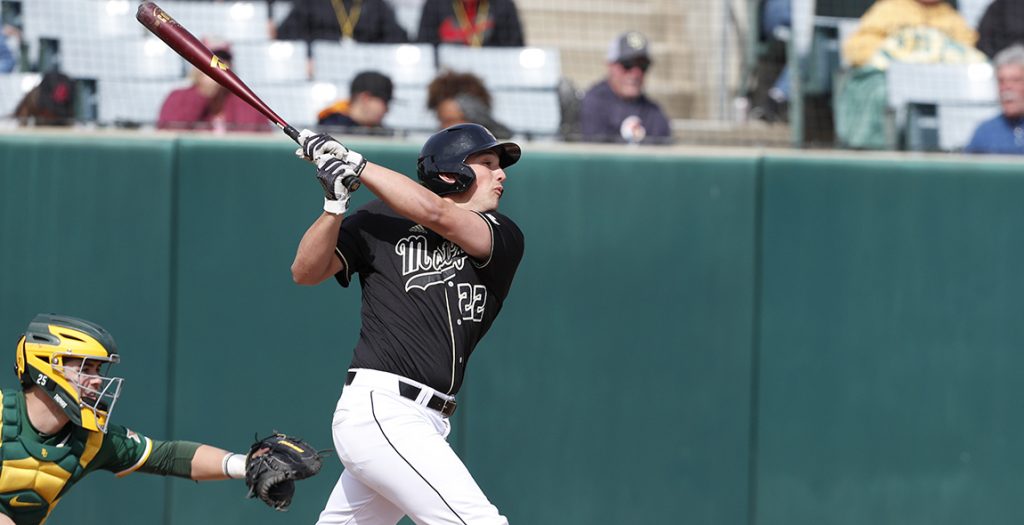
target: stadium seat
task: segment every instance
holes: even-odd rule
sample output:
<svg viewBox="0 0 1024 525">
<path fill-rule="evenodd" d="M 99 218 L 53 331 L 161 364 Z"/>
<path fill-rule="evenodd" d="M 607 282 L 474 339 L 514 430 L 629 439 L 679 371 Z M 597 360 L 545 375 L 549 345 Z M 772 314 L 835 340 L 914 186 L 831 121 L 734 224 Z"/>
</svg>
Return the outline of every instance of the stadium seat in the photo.
<svg viewBox="0 0 1024 525">
<path fill-rule="evenodd" d="M 494 118 L 511 129 L 515 134 L 523 134 L 535 137 L 552 137 L 558 133 L 560 122 L 560 105 L 557 91 L 549 90 L 492 90 L 493 108 Z"/>
<path fill-rule="evenodd" d="M 398 24 L 407 31 L 410 41 L 414 41 L 418 32 L 419 26 L 419 22 L 425 0 L 390 0 L 389 2 L 394 10 Z"/>
<path fill-rule="evenodd" d="M 40 39 L 59 40 L 66 38 L 141 37 L 147 32 L 135 19 L 137 3 L 126 0 L 96 1 L 66 0 L 31 0 L 22 2 L 23 39 L 27 47 L 27 56 L 30 61 L 45 61 L 47 57 L 41 57 Z"/>
<path fill-rule="evenodd" d="M 958 10 L 964 19 L 972 28 L 976 28 L 989 4 L 993 1 L 991 0 L 957 0 L 956 5 Z"/>
<path fill-rule="evenodd" d="M 560 54 L 556 48 L 514 48 L 488 47 L 478 48 L 447 44 L 438 45 L 438 68 L 446 68 L 461 72 L 470 72 L 484 80 L 489 89 L 515 88 L 554 89 L 557 85 L 561 76 Z"/>
<path fill-rule="evenodd" d="M 41 37 L 58 38 L 66 36 L 91 36 L 95 37 L 138 36 L 146 31 L 135 19 L 135 10 L 138 3 L 125 0 L 118 0 L 103 2 L 98 1 L 64 0 L 32 0 L 22 2 L 23 36 L 27 41 Z"/>
<path fill-rule="evenodd" d="M 312 56 L 314 60 L 314 80 L 331 82 L 347 86 L 357 73 L 368 70 L 375 70 L 389 76 L 396 85 L 419 86 L 426 86 L 436 74 L 432 46 L 425 44 L 366 44 L 347 40 L 342 42 L 315 41 L 312 45 Z"/>
<path fill-rule="evenodd" d="M 304 82 L 308 80 L 307 67 L 307 44 L 302 41 L 274 41 L 272 42 L 253 42 L 236 44 L 232 46 L 232 55 L 231 68 L 245 83 L 253 83 Z"/>
<path fill-rule="evenodd" d="M 163 0 L 159 2 L 161 8 L 199 39 L 213 37 L 235 44 L 243 42 L 262 41 L 269 41 L 269 31 L 267 22 L 271 17 L 265 0 L 217 3 L 175 0 Z"/>
<path fill-rule="evenodd" d="M 276 27 L 279 26 L 292 10 L 292 4 L 290 1 L 272 0 L 270 11 L 270 16 L 272 21 Z"/>
<path fill-rule="evenodd" d="M 973 102 L 991 102 L 997 99 L 997 92 L 993 68 L 987 64 L 916 64 L 895 62 L 890 65 L 886 75 L 887 94 L 889 107 L 896 109 L 910 103 L 936 103 L 944 101 Z"/>
<path fill-rule="evenodd" d="M 287 84 L 250 84 L 255 94 L 287 122 L 297 129 L 312 128 L 316 126 L 318 112 L 339 98 L 344 98 L 347 86 L 343 89 L 334 84 L 325 82 L 295 82 Z"/>
<path fill-rule="evenodd" d="M 99 123 L 103 125 L 136 125 L 153 126 L 157 121 L 162 104 L 171 91 L 188 85 L 188 81 L 180 80 L 104 80 L 97 82 L 97 111 Z"/>
<path fill-rule="evenodd" d="M 27 92 L 40 83 L 41 79 L 41 75 L 37 73 L 13 73 L 9 74 L 0 75 L 0 119 L 8 118 L 12 115 L 18 104 Z"/>
<path fill-rule="evenodd" d="M 977 105 L 996 104 L 997 90 L 993 68 L 988 63 L 972 64 L 916 64 L 893 62 L 886 73 L 887 104 L 892 112 L 898 133 L 904 135 L 906 148 L 915 151 L 940 149 L 939 121 L 936 108 L 942 104 Z"/>
<path fill-rule="evenodd" d="M 439 124 L 434 113 L 426 107 L 427 92 L 422 86 L 410 86 L 406 87 L 399 85 L 395 89 L 392 101 L 384 120 L 384 126 L 390 128 L 398 130 L 420 132 L 431 132 L 438 129 Z"/>
<path fill-rule="evenodd" d="M 972 137 L 974 132 L 979 124 L 998 115 L 1002 109 L 997 103 L 981 104 L 947 103 L 939 103 L 937 110 L 938 132 L 938 142 L 939 148 L 945 151 L 960 151 L 965 147 Z"/>
<path fill-rule="evenodd" d="M 178 56 L 160 40 L 154 37 L 136 37 L 130 38 L 66 37 L 61 39 L 60 50 L 60 61 L 62 70 L 71 77 L 102 80 L 111 79 L 157 79 L 170 80 L 184 78 L 186 62 Z"/>
</svg>

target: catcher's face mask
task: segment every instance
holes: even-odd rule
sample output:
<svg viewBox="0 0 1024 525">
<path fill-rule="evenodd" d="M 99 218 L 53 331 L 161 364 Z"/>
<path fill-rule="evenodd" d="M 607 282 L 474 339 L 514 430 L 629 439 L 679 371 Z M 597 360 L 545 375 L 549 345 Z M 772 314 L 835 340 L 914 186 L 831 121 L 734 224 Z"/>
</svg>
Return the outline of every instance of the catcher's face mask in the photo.
<svg viewBox="0 0 1024 525">
<path fill-rule="evenodd" d="M 90 357 L 79 358 L 66 355 L 56 355 L 52 357 L 54 370 L 62 374 L 69 384 L 77 392 L 80 416 L 84 422 L 90 419 L 95 420 L 97 429 L 105 433 L 110 413 L 120 394 L 123 378 L 107 376 L 107 371 L 112 363 L 116 362 L 116 354 L 113 360 Z"/>
</svg>

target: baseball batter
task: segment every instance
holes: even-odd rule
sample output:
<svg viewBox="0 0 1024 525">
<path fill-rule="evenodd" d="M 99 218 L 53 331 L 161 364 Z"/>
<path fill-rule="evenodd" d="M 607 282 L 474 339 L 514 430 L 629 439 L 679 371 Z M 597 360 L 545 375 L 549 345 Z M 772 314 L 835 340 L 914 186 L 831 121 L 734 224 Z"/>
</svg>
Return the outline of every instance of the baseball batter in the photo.
<svg viewBox="0 0 1024 525">
<path fill-rule="evenodd" d="M 119 395 L 123 378 L 105 376 L 106 368 L 120 360 L 117 348 L 111 335 L 99 325 L 78 318 L 42 313 L 33 319 L 17 346 L 16 369 L 23 388 L 2 391 L 2 421 L 0 425 L 0 525 L 33 525 L 43 523 L 61 498 L 85 475 L 98 470 L 108 470 L 122 478 L 136 471 L 181 477 L 198 481 L 245 477 L 247 457 L 207 445 L 185 441 L 158 441 L 108 421 Z"/>
<path fill-rule="evenodd" d="M 358 274 L 362 289 L 361 331 L 333 421 L 334 442 L 345 469 L 319 519 L 319 524 L 394 525 L 406 514 L 418 524 L 507 524 L 506 518 L 491 504 L 446 440 L 456 401 L 472 351 L 494 321 L 508 293 L 524 249 L 523 234 L 512 220 L 496 211 L 507 179 L 504 169 L 518 161 L 522 150 L 514 143 L 499 143 L 487 129 L 475 124 L 459 124 L 432 135 L 421 149 L 417 172 L 422 185 L 401 174 L 369 162 L 328 135 L 302 131 L 298 154 L 317 163 L 317 176 L 326 191 L 324 211 L 302 237 L 291 271 L 297 284 L 318 284 L 333 276 L 342 287 L 349 287 L 352 277 Z M 345 218 L 351 177 L 356 177 L 379 198 Z"/>
</svg>

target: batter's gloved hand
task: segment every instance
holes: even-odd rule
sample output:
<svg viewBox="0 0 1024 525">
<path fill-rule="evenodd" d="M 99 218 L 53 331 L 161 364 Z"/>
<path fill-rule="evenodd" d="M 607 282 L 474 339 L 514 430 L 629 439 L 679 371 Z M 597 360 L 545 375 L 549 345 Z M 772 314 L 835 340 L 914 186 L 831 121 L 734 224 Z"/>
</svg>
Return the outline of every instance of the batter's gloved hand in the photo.
<svg viewBox="0 0 1024 525">
<path fill-rule="evenodd" d="M 342 143 L 330 135 L 325 133 L 316 133 L 307 129 L 303 129 L 298 136 L 298 143 L 300 146 L 295 152 L 296 156 L 313 163 L 318 156 L 326 154 L 332 155 L 340 160 L 344 160 L 344 158 L 350 151 Z"/>
<path fill-rule="evenodd" d="M 275 433 L 254 443 L 246 457 L 246 473 L 245 480 L 249 490 L 247 498 L 257 497 L 276 510 L 285 511 L 291 503 L 295 488 L 293 482 L 316 475 L 322 467 L 322 455 L 302 439 L 279 433 Z"/>
<path fill-rule="evenodd" d="M 361 183 L 359 178 L 366 164 L 362 156 L 354 152 L 349 152 L 344 161 L 328 154 L 321 155 L 316 158 L 317 170 L 317 178 L 323 188 L 325 193 L 324 210 L 330 213 L 338 215 L 342 214 L 347 210 L 350 192 L 354 191 L 360 187 Z"/>
</svg>

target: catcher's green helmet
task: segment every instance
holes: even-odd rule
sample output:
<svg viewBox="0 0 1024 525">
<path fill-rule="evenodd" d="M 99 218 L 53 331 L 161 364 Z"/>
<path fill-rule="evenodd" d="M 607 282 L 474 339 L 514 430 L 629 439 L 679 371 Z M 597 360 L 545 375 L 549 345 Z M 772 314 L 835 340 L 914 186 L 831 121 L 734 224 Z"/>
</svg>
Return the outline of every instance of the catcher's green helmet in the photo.
<svg viewBox="0 0 1024 525">
<path fill-rule="evenodd" d="M 43 389 L 63 410 L 74 424 L 91 431 L 106 432 L 110 415 L 119 396 L 123 380 L 119 377 L 106 377 L 106 368 L 120 359 L 114 338 L 104 329 L 95 323 L 73 317 L 53 314 L 39 314 L 31 322 L 17 345 L 16 372 L 25 390 L 35 385 Z"/>
</svg>

